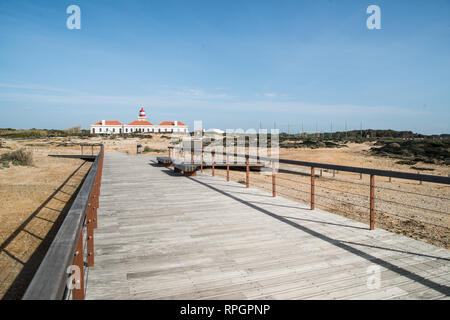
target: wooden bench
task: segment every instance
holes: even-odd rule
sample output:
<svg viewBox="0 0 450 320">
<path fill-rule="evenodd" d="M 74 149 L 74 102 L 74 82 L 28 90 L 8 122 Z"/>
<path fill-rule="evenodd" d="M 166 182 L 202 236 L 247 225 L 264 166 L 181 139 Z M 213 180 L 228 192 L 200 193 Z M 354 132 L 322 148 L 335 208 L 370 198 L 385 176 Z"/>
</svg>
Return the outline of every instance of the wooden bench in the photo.
<svg viewBox="0 0 450 320">
<path fill-rule="evenodd" d="M 170 167 L 172 166 L 172 162 L 171 158 L 163 156 L 155 158 L 157 159 L 158 164 L 160 164 L 166 167 Z"/>
<path fill-rule="evenodd" d="M 175 163 L 173 164 L 174 170 L 174 172 L 181 173 L 185 174 L 183 175 L 186 176 L 196 176 L 196 172 L 199 166 L 198 165 L 183 163 Z"/>
</svg>

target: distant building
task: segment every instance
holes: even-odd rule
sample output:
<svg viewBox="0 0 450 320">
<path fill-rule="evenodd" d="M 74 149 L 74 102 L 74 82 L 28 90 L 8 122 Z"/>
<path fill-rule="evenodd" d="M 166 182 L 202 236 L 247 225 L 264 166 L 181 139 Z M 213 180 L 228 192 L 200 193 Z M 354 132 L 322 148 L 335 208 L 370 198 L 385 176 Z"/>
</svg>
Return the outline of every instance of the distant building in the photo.
<svg viewBox="0 0 450 320">
<path fill-rule="evenodd" d="M 91 133 L 104 134 L 119 134 L 123 132 L 123 124 L 118 121 L 112 121 L 102 120 L 92 125 L 91 126 Z"/>
<path fill-rule="evenodd" d="M 183 123 L 179 121 L 162 121 L 159 125 L 155 125 L 146 120 L 146 115 L 145 111 L 142 107 L 139 112 L 138 119 L 129 123 L 124 125 L 118 121 L 112 121 L 102 120 L 92 125 L 91 126 L 91 133 L 96 134 L 117 134 L 140 133 L 188 133 L 188 126 Z"/>
</svg>

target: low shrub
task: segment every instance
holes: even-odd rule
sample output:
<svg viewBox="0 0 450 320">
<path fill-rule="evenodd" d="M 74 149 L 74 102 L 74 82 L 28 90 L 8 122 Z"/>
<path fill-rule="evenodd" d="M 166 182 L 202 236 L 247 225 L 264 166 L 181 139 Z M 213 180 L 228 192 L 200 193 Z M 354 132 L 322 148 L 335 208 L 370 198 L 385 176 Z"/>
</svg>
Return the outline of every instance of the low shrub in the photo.
<svg viewBox="0 0 450 320">
<path fill-rule="evenodd" d="M 150 148 L 149 146 L 145 146 L 143 150 L 144 153 L 151 152 L 160 153 L 164 153 L 167 151 L 163 149 L 158 149 Z"/>
<path fill-rule="evenodd" d="M 3 163 L 8 162 L 12 162 L 13 166 L 14 165 L 28 166 L 33 164 L 33 160 L 32 153 L 22 148 L 18 150 L 7 153 L 4 154 L 0 156 L 0 161 Z"/>
</svg>

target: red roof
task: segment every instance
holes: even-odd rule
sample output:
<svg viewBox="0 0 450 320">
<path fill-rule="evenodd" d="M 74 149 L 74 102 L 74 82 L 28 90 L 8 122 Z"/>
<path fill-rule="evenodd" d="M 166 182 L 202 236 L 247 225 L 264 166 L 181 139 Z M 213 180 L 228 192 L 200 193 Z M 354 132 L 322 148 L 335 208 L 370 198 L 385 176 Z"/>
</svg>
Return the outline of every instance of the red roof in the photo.
<svg viewBox="0 0 450 320">
<path fill-rule="evenodd" d="M 153 125 L 153 124 L 147 121 L 137 120 L 136 120 L 132 122 L 127 124 L 128 125 L 138 126 L 141 125 Z"/>
<path fill-rule="evenodd" d="M 173 121 L 164 121 L 162 122 L 158 125 L 163 125 L 174 126 L 175 124 L 175 122 Z M 179 121 L 178 120 L 178 124 L 176 125 L 182 126 L 186 125 L 185 124 Z"/>
<path fill-rule="evenodd" d="M 116 125 L 120 125 L 120 126 L 123 124 L 118 121 L 105 121 L 105 125 L 110 126 Z M 94 124 L 95 125 L 102 125 L 102 121 L 100 121 Z"/>
</svg>

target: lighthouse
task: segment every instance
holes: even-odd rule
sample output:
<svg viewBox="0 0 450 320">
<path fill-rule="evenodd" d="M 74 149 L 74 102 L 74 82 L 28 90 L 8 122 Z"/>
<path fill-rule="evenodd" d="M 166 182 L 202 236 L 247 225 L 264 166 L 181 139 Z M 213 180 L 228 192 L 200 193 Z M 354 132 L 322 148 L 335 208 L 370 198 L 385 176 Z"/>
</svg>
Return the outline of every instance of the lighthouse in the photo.
<svg viewBox="0 0 450 320">
<path fill-rule="evenodd" d="M 143 108 L 142 106 L 139 112 L 138 120 L 141 121 L 146 121 L 146 114 L 144 109 Z"/>
<path fill-rule="evenodd" d="M 119 134 L 142 133 L 171 133 L 188 134 L 188 126 L 180 121 L 162 121 L 159 125 L 155 125 L 146 120 L 146 113 L 143 107 L 141 105 L 138 115 L 138 119 L 127 124 L 123 124 L 118 121 L 108 121 L 102 120 L 92 125 L 91 126 L 91 133 L 102 134 Z"/>
</svg>

